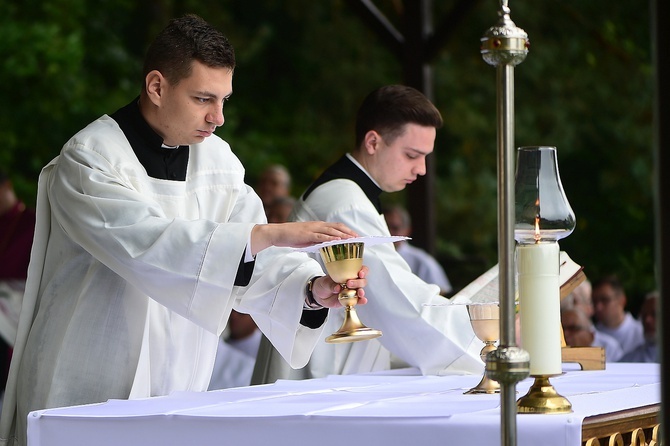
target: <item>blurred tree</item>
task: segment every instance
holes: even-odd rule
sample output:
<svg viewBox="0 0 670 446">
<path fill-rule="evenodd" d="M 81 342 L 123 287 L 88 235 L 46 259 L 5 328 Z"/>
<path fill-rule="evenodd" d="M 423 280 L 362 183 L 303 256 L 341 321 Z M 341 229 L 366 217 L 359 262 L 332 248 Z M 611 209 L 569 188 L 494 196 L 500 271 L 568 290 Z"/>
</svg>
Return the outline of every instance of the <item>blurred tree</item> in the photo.
<svg viewBox="0 0 670 446">
<path fill-rule="evenodd" d="M 225 0 L 199 3 L 193 0 L 101 0 L 94 3 L 81 0 L 12 0 L 0 3 L 0 94 L 4 106 L 0 112 L 0 164 L 10 170 L 19 192 L 29 203 L 35 192 L 37 174 L 72 134 L 101 114 L 112 112 L 139 94 L 141 62 L 147 44 L 171 17 L 194 11 L 222 30 L 236 47 L 238 60 L 232 100 L 226 109 L 226 123 L 217 133 L 229 142 L 247 167 L 249 184 L 267 163 L 282 163 L 290 167 L 298 195 L 324 167 L 351 148 L 355 110 L 365 94 L 379 85 L 402 82 L 402 67 L 356 16 L 346 0 L 322 2 L 255 0 Z M 654 286 L 651 121 L 651 67 L 648 5 L 631 2 L 549 0 L 543 3 L 511 1 L 512 19 L 530 35 L 531 49 L 527 59 L 516 68 L 516 145 L 556 145 L 563 184 L 578 220 L 577 230 L 560 244 L 593 278 L 608 272 L 620 273 L 633 302 Z M 495 69 L 482 61 L 478 43 L 484 32 L 496 23 L 498 2 L 481 2 L 455 30 L 440 52 L 434 66 L 436 103 L 447 123 L 438 134 L 435 151 L 438 243 L 437 251 L 456 287 L 464 285 L 497 261 L 496 202 Z M 401 3 L 393 0 L 375 0 L 375 4 L 399 28 L 402 14 Z M 453 7 L 455 0 L 434 3 L 436 22 Z M 404 200 L 404 194 L 392 194 L 385 200 Z"/>
<path fill-rule="evenodd" d="M 652 78 L 649 4 L 614 4 L 602 2 L 565 2 L 551 1 L 537 9 L 525 4 L 519 8 L 521 13 L 528 14 L 527 29 L 531 38 L 531 54 L 519 73 L 519 112 L 517 126 L 519 145 L 544 144 L 557 146 L 563 185 L 577 217 L 577 229 L 560 244 L 577 261 L 586 267 L 585 272 L 593 279 L 609 273 L 618 273 L 623 280 L 635 310 L 644 294 L 654 288 L 652 161 Z"/>
<path fill-rule="evenodd" d="M 138 59 L 131 56 L 119 37 L 124 35 L 121 29 L 110 33 L 112 23 L 123 24 L 124 2 L 114 2 L 114 8 L 105 0 L 94 6 L 83 0 L 25 0 L 21 2 L 3 2 L 0 7 L 0 58 L 2 65 L 0 72 L 0 94 L 4 106 L 0 111 L 0 138 L 4 143 L 0 155 L 0 162 L 11 173 L 18 193 L 29 203 L 33 202 L 37 176 L 42 166 L 57 154 L 63 143 L 77 130 L 89 122 L 91 118 L 121 104 L 132 92 L 137 92 L 137 82 L 128 80 L 137 77 Z"/>
</svg>

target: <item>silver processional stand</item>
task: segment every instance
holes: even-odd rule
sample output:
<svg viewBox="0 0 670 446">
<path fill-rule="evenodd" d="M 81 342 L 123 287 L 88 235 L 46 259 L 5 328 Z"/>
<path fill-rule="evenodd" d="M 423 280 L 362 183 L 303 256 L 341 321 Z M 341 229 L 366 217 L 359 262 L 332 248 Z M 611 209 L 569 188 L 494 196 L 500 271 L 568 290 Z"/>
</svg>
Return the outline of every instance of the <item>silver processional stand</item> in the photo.
<svg viewBox="0 0 670 446">
<path fill-rule="evenodd" d="M 497 144 L 498 232 L 498 251 L 500 294 L 499 298 L 501 315 L 500 320 L 500 346 L 488 355 L 486 361 L 486 376 L 500 383 L 501 407 L 501 444 L 505 446 L 516 445 L 516 383 L 526 378 L 530 370 L 530 358 L 527 352 L 516 346 L 515 325 L 515 269 L 514 208 L 515 204 L 514 189 L 515 149 L 514 140 L 514 67 L 525 59 L 529 48 L 529 41 L 526 32 L 516 26 L 510 18 L 510 11 L 507 0 L 500 0 L 499 23 L 488 29 L 481 41 L 481 51 L 483 59 L 489 64 L 496 67 Z"/>
</svg>

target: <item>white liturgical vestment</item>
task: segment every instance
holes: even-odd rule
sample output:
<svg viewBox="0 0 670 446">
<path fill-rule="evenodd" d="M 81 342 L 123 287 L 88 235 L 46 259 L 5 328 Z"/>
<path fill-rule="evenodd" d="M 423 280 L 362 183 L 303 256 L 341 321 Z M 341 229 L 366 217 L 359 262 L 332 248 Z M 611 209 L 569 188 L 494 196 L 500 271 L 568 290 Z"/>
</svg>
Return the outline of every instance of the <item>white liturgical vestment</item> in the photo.
<svg viewBox="0 0 670 446">
<path fill-rule="evenodd" d="M 8 444 L 14 422 L 21 445 L 25 444 L 26 416 L 32 410 L 120 399 L 165 395 L 176 390 L 205 391 L 208 386 L 220 337 L 232 308 L 251 315 L 259 327 L 294 368 L 304 366 L 321 331 L 300 325 L 307 280 L 323 273 L 321 266 L 305 254 L 273 247 L 258 254 L 250 284 L 240 288 L 233 284 L 254 224 L 266 222 L 260 198 L 244 182 L 244 168 L 225 142 L 214 135 L 191 147 L 185 181 L 168 181 L 149 177 L 115 120 L 105 115 L 75 135 L 40 175 L 37 203 L 38 219 L 26 289 L 0 427 L 0 444 Z"/>
<path fill-rule="evenodd" d="M 431 306 L 445 303 L 438 286 L 424 282 L 411 271 L 408 265 L 396 251 L 392 243 L 365 246 L 363 260 L 370 272 L 365 289 L 368 304 L 355 307 L 362 324 L 383 331 L 383 336 L 372 340 L 338 344 L 326 344 L 324 339 L 339 329 L 343 319 L 344 310 L 331 310 L 322 335 L 322 340 L 318 343 L 306 368 L 296 371 L 291 370 L 263 339 L 252 383 L 273 382 L 280 378 L 317 378 L 332 374 L 351 374 L 391 369 L 393 365 L 418 367 L 423 374 L 440 374 L 483 373 L 484 365 L 480 358 L 480 351 L 484 344 L 475 337 L 465 305 Z M 319 220 L 344 223 L 360 235 L 390 236 L 385 219 L 356 181 L 338 178 L 326 182 L 311 190 L 296 203 L 291 220 L 298 221 Z M 350 165 L 345 170 L 359 168 L 349 159 Z"/>
</svg>

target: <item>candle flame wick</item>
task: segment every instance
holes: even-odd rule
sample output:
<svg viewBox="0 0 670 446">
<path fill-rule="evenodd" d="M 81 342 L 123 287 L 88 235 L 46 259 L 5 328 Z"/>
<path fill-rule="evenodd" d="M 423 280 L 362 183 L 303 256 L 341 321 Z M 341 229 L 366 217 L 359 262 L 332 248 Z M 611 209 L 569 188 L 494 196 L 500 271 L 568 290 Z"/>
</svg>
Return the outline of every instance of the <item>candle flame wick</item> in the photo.
<svg viewBox="0 0 670 446">
<path fill-rule="evenodd" d="M 540 218 L 541 217 L 537 216 L 535 218 L 535 229 L 534 238 L 536 243 L 539 243 L 541 236 L 540 232 L 539 223 Z"/>
</svg>

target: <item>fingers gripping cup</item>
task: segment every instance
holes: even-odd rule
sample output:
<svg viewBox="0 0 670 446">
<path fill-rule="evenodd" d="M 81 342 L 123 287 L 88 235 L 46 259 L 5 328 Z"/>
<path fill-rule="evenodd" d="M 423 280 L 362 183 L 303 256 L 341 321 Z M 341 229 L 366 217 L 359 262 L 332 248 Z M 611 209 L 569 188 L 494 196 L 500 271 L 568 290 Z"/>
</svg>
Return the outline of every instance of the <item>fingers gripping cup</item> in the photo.
<svg viewBox="0 0 670 446">
<path fill-rule="evenodd" d="M 364 242 L 344 242 L 323 247 L 319 251 L 325 267 L 331 278 L 341 286 L 341 290 L 338 296 L 339 301 L 345 307 L 345 317 L 340 329 L 325 339 L 327 343 L 342 343 L 359 341 L 371 339 L 381 336 L 382 331 L 366 327 L 360 320 L 355 309 L 358 299 L 356 289 L 347 289 L 346 282 L 350 279 L 356 279 L 363 263 Z"/>
</svg>

